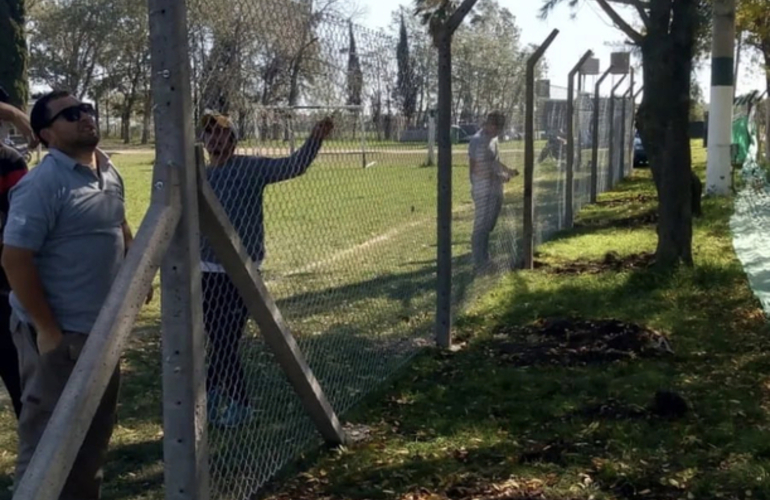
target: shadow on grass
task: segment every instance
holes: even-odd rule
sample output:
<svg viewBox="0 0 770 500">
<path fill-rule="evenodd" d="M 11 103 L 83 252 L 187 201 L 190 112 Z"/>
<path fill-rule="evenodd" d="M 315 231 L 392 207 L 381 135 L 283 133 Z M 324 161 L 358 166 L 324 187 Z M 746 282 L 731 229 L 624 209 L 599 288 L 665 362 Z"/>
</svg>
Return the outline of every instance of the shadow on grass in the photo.
<svg viewBox="0 0 770 500">
<path fill-rule="evenodd" d="M 592 478 L 587 493 L 609 494 L 613 498 L 637 498 L 641 491 L 651 498 L 678 498 L 691 492 L 697 498 L 712 498 L 717 491 L 731 498 L 751 490 L 755 497 L 765 497 L 769 487 L 753 471 L 769 466 L 770 422 L 765 408 L 770 397 L 757 380 L 770 366 L 770 339 L 738 265 L 728 263 L 661 275 L 648 269 L 599 280 L 585 276 L 546 285 L 534 274 L 509 276 L 493 308 L 502 312 L 470 347 L 457 353 L 433 352 L 420 357 L 384 396 L 380 393 L 351 417 L 358 421 L 377 423 L 372 441 L 354 448 L 351 453 L 325 457 L 307 476 L 318 481 L 293 480 L 274 498 L 395 498 L 420 488 L 456 499 L 472 498 L 472 488 L 499 483 L 514 476 L 522 483 L 535 478 L 549 493 L 537 498 L 571 498 L 571 488 L 586 477 Z M 622 361 L 596 366 L 513 366 L 499 356 L 493 334 L 498 326 L 527 323 L 538 317 L 588 316 L 592 318 L 619 318 L 627 321 L 667 325 L 677 355 L 668 358 Z M 614 401 L 622 406 L 647 408 L 658 390 L 677 391 L 691 407 L 683 418 L 674 420 L 651 417 L 606 417 L 585 410 Z M 720 297 L 720 309 L 709 307 L 714 297 Z"/>
<path fill-rule="evenodd" d="M 416 354 L 429 344 L 435 293 L 435 263 L 429 260 L 413 270 L 385 273 L 368 280 L 301 293 L 278 301 L 283 314 L 295 325 L 300 346 L 335 409 L 342 414 L 392 376 Z M 318 437 L 287 381 L 259 336 L 244 341 L 243 356 L 258 417 L 253 425 L 230 431 L 211 430 L 212 479 L 217 492 L 232 491 L 250 495 L 285 465 L 318 443 Z M 161 388 L 160 345 L 157 324 L 136 328 L 130 349 L 125 354 L 120 416 L 125 433 L 111 449 L 107 468 L 105 498 L 162 497 Z M 522 401 L 507 401 L 498 393 L 501 385 L 514 395 L 519 388 L 514 375 L 507 381 L 494 381 L 485 388 L 480 374 L 473 371 L 489 361 L 481 347 L 460 354 L 456 365 L 444 365 L 434 388 L 422 387 L 415 396 L 415 407 L 431 416 L 445 404 L 447 411 L 442 417 L 417 424 L 418 414 L 392 424 L 419 440 L 432 433 L 455 434 L 474 427 L 467 415 L 485 414 L 495 419 L 516 418 L 514 404 L 522 408 Z M 492 280 L 478 280 L 472 271 L 469 255 L 463 254 L 453 258 L 454 277 L 453 303 L 463 305 L 490 288 Z M 543 240 L 551 237 L 562 225 L 562 195 L 541 195 L 536 202 L 538 233 Z M 520 253 L 520 243 L 509 236 L 519 234 L 518 224 L 502 222 L 497 240 L 512 240 L 500 245 L 495 257 L 500 269 L 510 269 Z M 520 220 L 521 196 L 512 193 L 506 196 L 507 210 Z M 557 192 L 558 181 L 545 179 L 536 182 L 538 192 Z M 558 394 L 555 384 L 546 391 L 518 397 L 537 399 Z M 315 323 L 306 331 L 303 321 L 326 315 L 333 318 L 329 323 Z M 554 301 L 550 294 L 533 294 L 524 300 L 545 303 Z M 384 299 L 390 304 L 380 310 L 363 312 L 374 300 Z M 503 444 L 490 445 L 488 457 L 499 457 Z M 484 409 L 491 396 L 484 391 L 490 391 L 498 405 Z M 464 385 L 459 369 L 467 370 L 471 376 Z M 526 402 L 525 411 L 536 412 L 533 402 Z M 427 362 L 442 363 L 442 359 L 427 357 Z M 430 390 L 444 391 L 438 400 Z M 581 296 L 580 287 L 568 293 Z M 329 310 L 331 301 L 339 306 L 337 310 Z M 441 381 L 443 376 L 459 393 Z M 598 292 L 593 300 L 601 301 Z"/>
</svg>

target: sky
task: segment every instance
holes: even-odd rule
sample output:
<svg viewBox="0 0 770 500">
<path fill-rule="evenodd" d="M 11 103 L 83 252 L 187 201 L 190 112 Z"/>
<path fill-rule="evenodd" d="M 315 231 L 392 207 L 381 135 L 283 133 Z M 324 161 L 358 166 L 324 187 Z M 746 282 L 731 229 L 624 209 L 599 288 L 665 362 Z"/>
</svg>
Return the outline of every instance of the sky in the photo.
<svg viewBox="0 0 770 500">
<path fill-rule="evenodd" d="M 611 22 L 595 1 L 583 1 L 575 11 L 569 7 L 566 1 L 555 9 L 545 21 L 538 17 L 541 0 L 498 0 L 501 6 L 508 8 L 514 15 L 522 32 L 522 43 L 527 44 L 540 44 L 555 27 L 560 33 L 547 51 L 546 56 L 549 66 L 549 76 L 552 85 L 566 86 L 568 74 L 588 48 L 594 51 L 594 57 L 599 58 L 602 72 L 608 67 L 611 52 L 618 50 L 616 46 L 611 48 L 610 43 L 622 43 L 626 38 Z M 413 5 L 412 0 L 356 0 L 364 12 L 359 21 L 372 28 L 386 28 L 391 18 L 391 11 L 402 5 L 409 7 Z M 749 68 L 748 57 L 744 55 L 737 86 L 737 94 L 753 90 L 764 90 L 765 86 L 761 73 L 755 68 Z M 710 94 L 710 61 L 703 61 L 698 72 L 698 79 L 707 102 Z M 603 87 L 610 88 L 609 81 Z"/>
</svg>

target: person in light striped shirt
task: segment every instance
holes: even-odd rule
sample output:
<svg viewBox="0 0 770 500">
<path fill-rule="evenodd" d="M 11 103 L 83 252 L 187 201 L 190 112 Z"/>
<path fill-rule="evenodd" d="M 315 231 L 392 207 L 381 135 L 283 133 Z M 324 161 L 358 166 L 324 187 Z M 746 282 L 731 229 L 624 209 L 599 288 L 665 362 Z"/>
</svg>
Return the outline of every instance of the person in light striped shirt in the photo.
<svg viewBox="0 0 770 500">
<path fill-rule="evenodd" d="M 487 117 L 482 127 L 471 139 L 469 146 L 469 153 L 471 192 L 475 210 L 472 238 L 472 256 L 475 272 L 483 272 L 490 268 L 489 243 L 489 237 L 496 224 L 503 202 L 503 184 L 519 174 L 518 170 L 509 168 L 500 161 L 498 138 L 499 134 L 504 130 L 506 119 L 501 112 L 492 112 Z"/>
</svg>

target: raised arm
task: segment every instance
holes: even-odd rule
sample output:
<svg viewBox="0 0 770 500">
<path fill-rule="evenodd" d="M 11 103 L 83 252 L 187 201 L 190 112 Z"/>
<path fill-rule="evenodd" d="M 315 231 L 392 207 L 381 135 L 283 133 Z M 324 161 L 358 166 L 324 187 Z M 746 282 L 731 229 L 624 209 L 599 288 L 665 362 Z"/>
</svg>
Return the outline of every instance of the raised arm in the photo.
<svg viewBox="0 0 770 500">
<path fill-rule="evenodd" d="M 300 176 L 305 173 L 316 157 L 324 141 L 333 129 L 333 121 L 329 118 L 325 118 L 315 125 L 309 137 L 301 148 L 288 157 L 280 158 L 255 158 L 255 171 L 265 184 L 279 182 Z"/>
<path fill-rule="evenodd" d="M 11 105 L 0 102 L 0 121 L 6 121 L 12 123 L 17 130 L 26 137 L 30 147 L 37 147 L 37 139 L 34 134 L 27 118 L 23 112 Z"/>
</svg>

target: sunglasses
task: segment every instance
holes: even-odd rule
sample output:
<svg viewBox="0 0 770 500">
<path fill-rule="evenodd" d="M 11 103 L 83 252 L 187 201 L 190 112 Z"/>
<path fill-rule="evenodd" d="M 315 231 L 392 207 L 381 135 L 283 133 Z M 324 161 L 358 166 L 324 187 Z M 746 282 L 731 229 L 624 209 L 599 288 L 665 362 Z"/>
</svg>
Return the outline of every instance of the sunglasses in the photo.
<svg viewBox="0 0 770 500">
<path fill-rule="evenodd" d="M 96 112 L 93 106 L 87 103 L 82 103 L 77 105 L 68 107 L 61 110 L 50 118 L 46 125 L 49 126 L 59 118 L 63 118 L 69 122 L 76 122 L 80 120 L 82 115 L 86 114 L 92 117 L 96 117 Z"/>
</svg>

